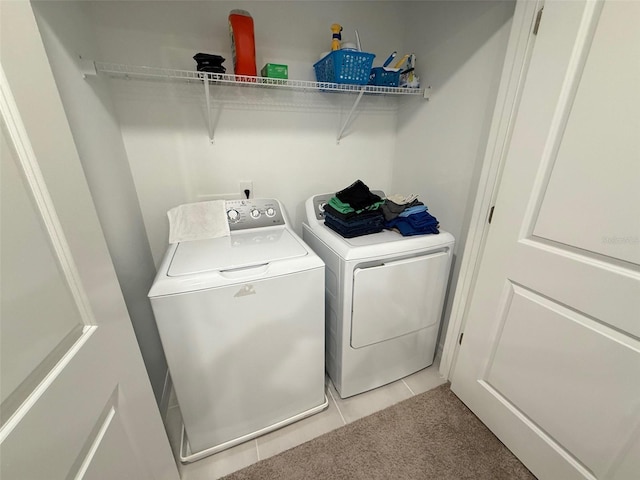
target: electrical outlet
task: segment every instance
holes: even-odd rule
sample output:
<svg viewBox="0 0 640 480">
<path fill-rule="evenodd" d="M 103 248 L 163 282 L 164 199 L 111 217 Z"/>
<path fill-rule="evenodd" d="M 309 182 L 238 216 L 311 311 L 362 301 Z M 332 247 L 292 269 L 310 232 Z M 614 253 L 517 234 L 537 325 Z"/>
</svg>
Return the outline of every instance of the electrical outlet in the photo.
<svg viewBox="0 0 640 480">
<path fill-rule="evenodd" d="M 242 199 L 251 198 L 255 197 L 254 196 L 253 185 L 253 181 L 241 181 L 240 184 L 240 195 Z M 248 189 L 249 194 L 245 193 Z"/>
</svg>

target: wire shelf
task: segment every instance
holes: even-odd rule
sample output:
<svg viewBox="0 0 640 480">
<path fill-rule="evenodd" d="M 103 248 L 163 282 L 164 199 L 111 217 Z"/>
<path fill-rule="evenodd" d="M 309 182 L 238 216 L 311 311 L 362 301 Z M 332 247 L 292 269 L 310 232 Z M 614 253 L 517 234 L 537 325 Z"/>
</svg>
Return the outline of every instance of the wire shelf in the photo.
<svg viewBox="0 0 640 480">
<path fill-rule="evenodd" d="M 201 82 L 208 78 L 210 85 L 227 85 L 248 87 L 288 89 L 315 92 L 333 92 L 374 94 L 381 95 L 401 95 L 420 96 L 425 97 L 425 88 L 386 87 L 382 86 L 341 84 L 309 81 L 223 74 L 194 71 L 142 66 L 137 66 L 99 62 L 95 62 L 96 72 L 115 77 L 122 77 L 148 79 L 164 79 L 174 81 Z"/>
</svg>

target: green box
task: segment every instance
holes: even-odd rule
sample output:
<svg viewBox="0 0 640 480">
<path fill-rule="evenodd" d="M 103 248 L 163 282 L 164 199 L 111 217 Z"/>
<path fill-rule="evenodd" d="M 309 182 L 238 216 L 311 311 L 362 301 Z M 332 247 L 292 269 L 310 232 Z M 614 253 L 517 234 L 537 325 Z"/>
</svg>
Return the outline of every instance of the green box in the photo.
<svg viewBox="0 0 640 480">
<path fill-rule="evenodd" d="M 288 79 L 288 67 L 287 65 L 267 63 L 261 70 L 261 76 L 263 77 L 283 79 Z"/>
</svg>

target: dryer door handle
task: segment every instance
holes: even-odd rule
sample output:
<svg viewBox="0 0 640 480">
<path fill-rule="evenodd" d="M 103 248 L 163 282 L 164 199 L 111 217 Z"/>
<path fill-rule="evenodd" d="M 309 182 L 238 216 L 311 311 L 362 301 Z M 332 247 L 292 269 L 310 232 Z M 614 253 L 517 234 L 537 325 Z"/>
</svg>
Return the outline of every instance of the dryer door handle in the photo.
<svg viewBox="0 0 640 480">
<path fill-rule="evenodd" d="M 226 270 L 222 270 L 218 273 L 222 276 L 229 279 L 237 279 L 241 278 L 257 276 L 262 275 L 267 272 L 270 263 L 265 263 L 257 265 Z"/>
</svg>

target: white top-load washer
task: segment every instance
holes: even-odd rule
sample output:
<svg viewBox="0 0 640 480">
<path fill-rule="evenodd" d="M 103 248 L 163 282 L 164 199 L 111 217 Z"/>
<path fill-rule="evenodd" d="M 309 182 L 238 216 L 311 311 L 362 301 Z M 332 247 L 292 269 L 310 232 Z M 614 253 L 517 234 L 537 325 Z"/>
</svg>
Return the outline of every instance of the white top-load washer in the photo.
<svg viewBox="0 0 640 480">
<path fill-rule="evenodd" d="M 397 380 L 432 364 L 434 355 L 454 245 L 454 236 L 441 230 L 439 234 L 420 235 L 405 237 L 394 231 L 387 230 L 377 233 L 347 239 L 324 225 L 324 206 L 334 194 L 322 194 L 310 198 L 305 202 L 306 222 L 303 226 L 303 239 L 325 262 L 326 369 L 340 396 L 346 398 Z M 376 191 L 379 196 L 384 197 L 384 192 Z"/>
<path fill-rule="evenodd" d="M 291 229 L 281 204 L 274 199 L 227 200 L 226 205 L 231 234 L 225 237 L 177 243 L 169 246 L 149 294 L 184 423 L 181 458 L 183 462 L 193 461 L 235 445 L 323 410 L 328 405 L 324 391 L 324 263 Z"/>
</svg>

